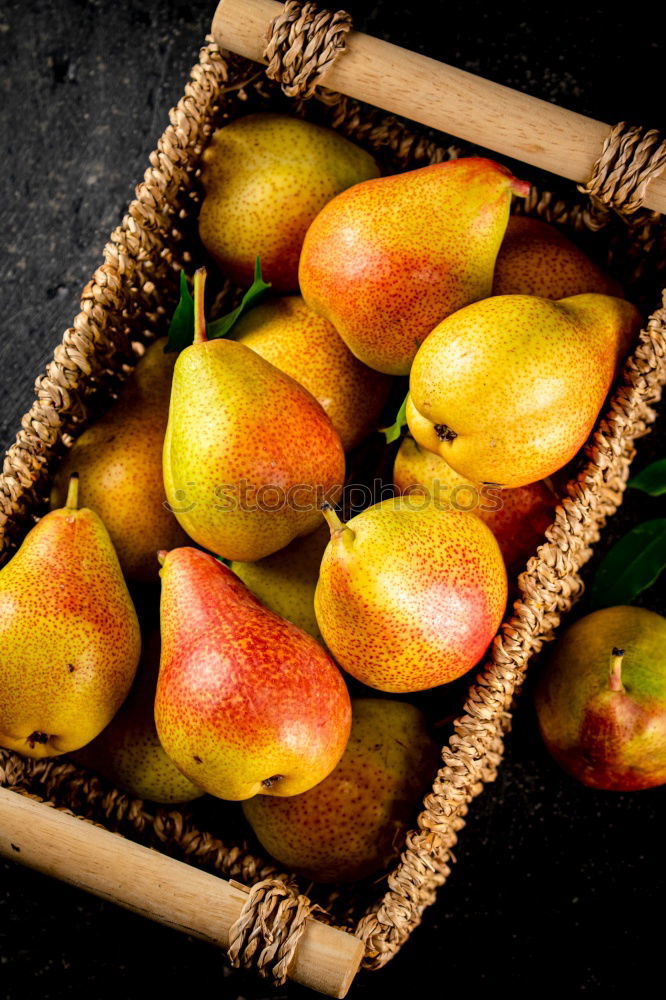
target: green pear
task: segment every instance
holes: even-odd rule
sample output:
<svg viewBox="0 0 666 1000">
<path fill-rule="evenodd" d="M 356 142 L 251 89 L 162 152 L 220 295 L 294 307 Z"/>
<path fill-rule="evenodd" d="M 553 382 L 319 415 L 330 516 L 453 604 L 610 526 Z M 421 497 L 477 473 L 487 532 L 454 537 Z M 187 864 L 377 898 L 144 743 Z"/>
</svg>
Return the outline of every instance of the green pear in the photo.
<svg viewBox="0 0 666 1000">
<path fill-rule="evenodd" d="M 277 551 L 297 537 L 308 534 L 321 524 L 319 509 L 322 500 L 341 495 L 346 462 L 340 438 L 320 404 L 303 386 L 242 344 L 222 339 L 207 341 L 203 305 L 203 270 L 195 276 L 195 341 L 178 356 L 174 374 L 168 426 L 164 445 L 163 470 L 167 499 L 183 529 L 196 543 L 229 560 L 254 561 Z"/>
<path fill-rule="evenodd" d="M 259 793 L 278 796 L 298 794 L 323 780 L 338 762 L 346 747 L 351 723 L 351 706 L 344 680 L 329 654 L 310 636 L 263 606 L 228 567 L 212 556 L 189 546 L 159 554 L 163 563 L 161 607 L 162 654 L 155 704 L 155 720 L 160 742 L 177 767 L 196 784 L 217 797 L 239 801 Z"/>
<path fill-rule="evenodd" d="M 321 637 L 314 609 L 314 597 L 322 558 L 330 537 L 328 526 L 324 523 L 319 529 L 307 536 L 296 539 L 282 550 L 253 563 L 233 562 L 230 567 L 245 584 L 268 608 L 321 641 Z"/>
<path fill-rule="evenodd" d="M 133 686 L 125 702 L 109 724 L 90 744 L 71 755 L 75 761 L 109 779 L 116 786 L 134 797 L 164 804 L 187 802 L 202 796 L 204 792 L 181 773 L 164 751 L 158 738 L 154 720 L 154 705 L 160 658 L 160 636 L 157 628 L 144 635 L 141 660 Z"/>
<path fill-rule="evenodd" d="M 81 477 L 80 503 L 96 512 L 102 519 L 110 535 L 125 575 L 129 580 L 158 581 L 157 550 L 186 544 L 187 539 L 174 516 L 165 505 L 161 458 L 168 417 L 171 384 L 175 355 L 164 353 L 165 339 L 160 339 L 150 346 L 123 387 L 119 398 L 101 418 L 78 437 L 63 462 L 54 482 L 51 497 L 51 508 L 58 508 L 64 503 L 70 474 L 76 470 Z"/>
<path fill-rule="evenodd" d="M 89 509 L 78 509 L 78 478 L 72 477 L 65 508 L 47 513 L 28 534 L 18 552 L 0 572 L 0 745 L 30 757 L 41 758 L 71 752 L 90 742 L 110 722 L 127 695 L 136 671 L 141 648 L 138 620 L 110 538 L 99 517 Z"/>
<path fill-rule="evenodd" d="M 407 419 L 412 435 L 420 445 L 440 455 L 457 472 L 473 482 L 518 487 L 546 478 L 567 464 L 581 448 L 591 432 L 618 369 L 641 325 L 638 309 L 623 299 L 592 293 L 555 301 L 527 295 L 494 296 L 462 309 L 439 324 L 421 346 L 411 371 Z"/>
<path fill-rule="evenodd" d="M 412 705 L 402 702 L 367 698 L 352 701 L 352 728 L 346 751 L 334 771 L 317 786 L 299 795 L 281 799 L 259 795 L 243 804 L 244 813 L 261 844 L 280 864 L 317 882 L 344 882 L 358 880 L 388 867 L 402 848 L 406 831 L 415 818 L 419 801 L 434 777 L 438 755 L 437 746 L 429 735 L 423 714 Z"/>
<path fill-rule="evenodd" d="M 304 236 L 310 224 L 326 202 L 351 185 L 378 175 L 377 165 L 370 155 L 333 130 L 287 115 L 257 113 L 236 120 L 216 131 L 202 156 L 205 196 L 199 217 L 199 231 L 202 242 L 223 273 L 242 286 L 251 282 L 257 255 L 261 258 L 263 273 L 276 291 L 296 291 L 298 287 L 298 263 Z"/>
</svg>

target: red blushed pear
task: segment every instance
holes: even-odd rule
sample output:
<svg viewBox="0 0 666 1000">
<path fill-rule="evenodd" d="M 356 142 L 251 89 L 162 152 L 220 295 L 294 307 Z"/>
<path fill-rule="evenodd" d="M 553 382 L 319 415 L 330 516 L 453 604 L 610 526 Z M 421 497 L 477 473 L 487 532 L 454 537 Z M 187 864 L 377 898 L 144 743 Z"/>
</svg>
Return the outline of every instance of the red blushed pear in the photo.
<svg viewBox="0 0 666 1000">
<path fill-rule="evenodd" d="M 418 347 L 441 320 L 465 306 L 491 294 L 496 257 L 506 229 L 512 196 L 526 197 L 530 185 L 517 179 L 504 167 L 485 158 L 470 157 L 356 184 L 329 202 L 311 224 L 304 241 L 299 268 L 300 290 L 308 306 L 331 322 L 354 355 L 371 368 L 391 375 L 407 374 Z"/>
<path fill-rule="evenodd" d="M 155 705 L 156 728 L 164 750 L 186 777 L 209 793 L 228 800 L 243 800 L 259 794 L 286 796 L 302 793 L 322 781 L 335 767 L 345 750 L 351 726 L 351 703 L 342 675 L 327 652 L 309 635 L 266 608 L 226 566 L 212 556 L 188 546 L 160 554 L 162 586 L 161 613 L 162 650 Z"/>
<path fill-rule="evenodd" d="M 168 422 L 163 451 L 163 472 L 166 497 L 182 528 L 194 542 L 228 560 L 253 561 L 263 558 L 316 529 L 321 523 L 318 506 L 323 496 L 338 499 L 345 476 L 345 457 L 339 435 L 321 405 L 308 390 L 243 344 L 223 339 L 208 340 L 203 304 L 205 269 L 197 270 L 194 283 L 195 339 L 179 356 L 174 369 Z"/>
<path fill-rule="evenodd" d="M 666 619 L 655 613 L 641 608 L 620 606 L 597 611 L 576 622 L 557 642 L 535 694 L 536 709 L 542 736 L 552 756 L 564 769 L 583 783 L 597 789 L 628 791 L 650 788 L 666 783 Z"/>
<path fill-rule="evenodd" d="M 444 512 L 426 498 L 398 497 L 372 506 L 343 525 L 331 507 L 323 509 L 331 530 L 331 539 L 323 558 L 315 598 L 315 610 L 321 634 L 337 662 L 352 675 L 370 687 L 389 692 L 415 692 L 450 682 L 474 667 L 483 656 L 500 623 L 507 601 L 507 576 L 499 546 L 489 529 L 474 515 L 462 512 Z"/>
</svg>

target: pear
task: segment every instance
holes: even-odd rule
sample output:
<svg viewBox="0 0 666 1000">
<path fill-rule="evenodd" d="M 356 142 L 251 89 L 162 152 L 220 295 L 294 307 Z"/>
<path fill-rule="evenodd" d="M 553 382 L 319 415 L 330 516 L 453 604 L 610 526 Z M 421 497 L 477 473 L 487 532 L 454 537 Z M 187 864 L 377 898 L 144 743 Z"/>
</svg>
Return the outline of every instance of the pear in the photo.
<svg viewBox="0 0 666 1000">
<path fill-rule="evenodd" d="M 389 378 L 369 368 L 356 359 L 327 320 L 311 311 L 300 296 L 288 296 L 274 299 L 251 310 L 234 327 L 233 338 L 251 348 L 268 361 L 303 385 L 320 403 L 338 432 L 345 451 L 355 448 L 377 425 L 391 385 Z"/>
<path fill-rule="evenodd" d="M 620 791 L 640 790 L 666 784 L 666 618 L 645 609 L 620 606 L 597 611 L 576 622 L 558 640 L 536 690 L 535 701 L 541 733 L 551 754 L 566 771 L 592 788 Z"/>
<path fill-rule="evenodd" d="M 622 297 L 622 291 L 618 283 L 608 276 L 577 246 L 554 227 L 538 219 L 516 216 L 510 219 L 496 262 L 492 295 L 519 294 L 534 295 L 555 300 L 591 292 Z"/>
<path fill-rule="evenodd" d="M 109 724 L 90 744 L 71 755 L 75 761 L 107 778 L 115 785 L 134 797 L 164 804 L 187 802 L 202 796 L 204 791 L 194 784 L 177 769 L 160 744 L 154 723 L 154 705 L 160 658 L 160 636 L 157 628 L 144 635 L 141 660 L 133 686 L 125 702 Z"/>
<path fill-rule="evenodd" d="M 325 780 L 309 791 L 289 798 L 258 796 L 243 804 L 243 811 L 263 847 L 285 868 L 318 882 L 342 882 L 355 881 L 387 868 L 401 850 L 406 832 L 414 818 L 419 801 L 431 782 L 437 766 L 438 748 L 429 735 L 423 713 L 413 706 L 403 702 L 366 698 L 352 701 L 352 726 L 348 746 L 339 764 Z"/>
<path fill-rule="evenodd" d="M 306 230 L 325 203 L 351 185 L 378 175 L 377 165 L 370 155 L 333 130 L 286 115 L 258 113 L 237 120 L 216 131 L 202 156 L 205 196 L 199 217 L 199 231 L 202 242 L 221 270 L 240 286 L 251 283 L 257 254 L 261 258 L 263 274 L 276 291 L 296 291 L 298 287 L 298 260 Z"/>
<path fill-rule="evenodd" d="M 58 508 L 64 503 L 70 474 L 76 469 L 81 476 L 80 503 L 96 512 L 102 519 L 110 535 L 125 575 L 128 579 L 146 582 L 158 581 L 158 567 L 155 552 L 185 544 L 187 540 L 174 515 L 165 505 L 161 457 L 168 416 L 172 375 L 176 355 L 163 353 L 167 339 L 160 339 L 150 346 L 125 384 L 119 398 L 104 416 L 81 434 L 68 453 L 56 477 L 51 494 L 51 508 Z"/>
<path fill-rule="evenodd" d="M 344 482 L 345 462 L 341 440 L 319 402 L 302 386 L 241 343 L 222 339 L 207 341 L 203 305 L 203 273 L 198 271 L 195 277 L 195 341 L 178 356 L 174 374 L 168 426 L 164 444 L 163 471 L 167 499 L 183 529 L 196 543 L 229 560 L 252 561 L 265 557 L 320 526 L 319 507 L 324 497 L 339 497 Z"/>
<path fill-rule="evenodd" d="M 622 299 L 591 293 L 555 301 L 524 295 L 496 296 L 468 306 L 438 325 L 420 348 L 411 371 L 407 419 L 412 435 L 421 446 L 442 456 L 452 468 L 472 482 L 489 482 L 516 488 L 550 476 L 574 457 L 590 434 L 619 366 L 640 327 L 640 314 L 634 306 Z"/>
<path fill-rule="evenodd" d="M 0 572 L 0 745 L 30 757 L 43 758 L 71 752 L 90 742 L 108 724 L 124 700 L 134 679 L 140 653 L 139 623 L 110 539 L 99 517 L 90 509 L 78 509 L 78 478 L 72 476 L 65 508 L 47 513 L 29 532 L 19 550 Z"/>
<path fill-rule="evenodd" d="M 476 665 L 484 654 L 501 621 L 507 598 L 507 576 L 499 546 L 487 526 L 471 513 L 442 511 L 428 498 L 397 497 L 377 503 L 343 525 L 331 507 L 323 511 L 331 529 L 331 539 L 323 558 L 314 602 L 317 619 L 325 643 L 341 667 L 368 686 L 387 692 L 416 692 L 452 681 Z"/>
<path fill-rule="evenodd" d="M 263 606 L 226 565 L 211 556 L 191 547 L 159 554 L 163 562 L 161 610 L 162 651 L 155 706 L 155 721 L 162 746 L 185 776 L 211 794 L 228 800 L 243 800 L 259 793 L 286 796 L 304 792 L 325 778 L 337 764 L 347 744 L 351 722 L 351 704 L 342 676 L 329 655 L 313 638 Z"/>
<path fill-rule="evenodd" d="M 419 345 L 438 322 L 462 307 L 491 294 L 494 264 L 507 225 L 512 194 L 526 195 L 530 186 L 515 179 L 506 168 L 485 159 L 468 157 L 358 184 L 337 196 L 323 208 L 308 230 L 303 246 L 299 270 L 301 292 L 308 305 L 331 322 L 354 355 L 370 367 L 389 374 L 407 374 Z"/>
<path fill-rule="evenodd" d="M 319 641 L 321 637 L 314 610 L 314 598 L 322 557 L 330 537 L 329 529 L 325 523 L 310 535 L 295 540 L 282 550 L 254 563 L 232 562 L 231 568 L 260 601 L 277 614 L 296 625 Z"/>
<path fill-rule="evenodd" d="M 511 489 L 502 488 L 488 484 L 475 484 L 453 470 L 443 458 L 419 446 L 408 434 L 403 440 L 396 456 L 393 472 L 394 484 L 400 494 L 414 496 L 419 494 L 429 496 L 445 510 L 458 510 L 469 511 L 482 519 L 493 533 L 500 547 L 509 575 L 521 570 L 538 545 L 544 541 L 544 532 L 553 520 L 558 497 L 550 481 L 546 480 Z"/>
</svg>

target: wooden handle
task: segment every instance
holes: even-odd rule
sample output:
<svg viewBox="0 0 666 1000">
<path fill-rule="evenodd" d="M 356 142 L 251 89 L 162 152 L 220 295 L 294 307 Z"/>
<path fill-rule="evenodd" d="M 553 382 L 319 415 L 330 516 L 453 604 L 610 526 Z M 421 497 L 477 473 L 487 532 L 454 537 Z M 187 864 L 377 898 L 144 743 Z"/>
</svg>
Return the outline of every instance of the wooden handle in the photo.
<svg viewBox="0 0 666 1000">
<path fill-rule="evenodd" d="M 225 880 L 139 845 L 107 830 L 0 787 L 0 855 L 81 888 L 159 922 L 224 948 L 228 946 L 230 929 L 239 916 L 247 897 L 246 892 Z M 289 970 L 289 978 L 332 997 L 344 998 L 359 967 L 364 950 L 363 942 L 352 935 L 309 918 Z"/>
<path fill-rule="evenodd" d="M 580 183 L 588 182 L 610 129 L 608 125 L 389 43 L 358 32 L 347 34 L 347 47 L 322 76 L 321 82 L 331 89 L 508 157 L 516 159 Z M 212 31 L 215 40 L 221 47 L 261 63 L 269 26 L 283 6 L 274 0 L 221 0 L 214 16 Z M 666 212 L 666 174 L 651 180 L 645 199 L 645 206 L 660 212 Z"/>
</svg>

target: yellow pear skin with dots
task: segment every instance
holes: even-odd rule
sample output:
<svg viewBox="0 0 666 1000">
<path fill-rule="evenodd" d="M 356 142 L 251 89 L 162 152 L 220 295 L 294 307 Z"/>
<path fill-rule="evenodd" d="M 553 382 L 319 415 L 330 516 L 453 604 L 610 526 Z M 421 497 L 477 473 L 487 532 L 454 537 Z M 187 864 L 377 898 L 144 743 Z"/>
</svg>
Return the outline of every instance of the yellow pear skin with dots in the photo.
<svg viewBox="0 0 666 1000">
<path fill-rule="evenodd" d="M 299 255 L 307 229 L 322 207 L 335 196 L 353 184 L 378 176 L 378 167 L 370 155 L 333 130 L 286 115 L 258 113 L 239 119 L 217 131 L 203 154 L 202 182 L 206 193 L 199 217 L 199 231 L 202 242 L 223 273 L 242 286 L 251 283 L 257 255 L 261 259 L 263 275 L 276 291 L 297 291 Z"/>
<path fill-rule="evenodd" d="M 137 617 L 109 536 L 99 517 L 89 509 L 78 509 L 77 478 L 72 478 L 65 508 L 48 513 L 34 526 L 11 561 L 0 571 L 0 745 L 36 759 L 72 752 L 90 742 L 112 719 L 128 693 L 137 669 L 141 643 Z"/>
<path fill-rule="evenodd" d="M 346 751 L 334 771 L 314 788 L 299 795 L 281 799 L 260 795 L 243 803 L 244 813 L 262 845 L 280 864 L 317 882 L 345 882 L 358 880 L 388 867 L 403 847 L 405 833 L 417 812 L 420 798 L 432 780 L 437 764 L 437 747 L 429 735 L 422 711 L 404 702 L 367 698 L 352 701 L 352 728 Z"/>
<path fill-rule="evenodd" d="M 255 307 L 236 324 L 232 336 L 307 388 L 323 407 L 339 434 L 345 451 L 349 451 L 360 443 L 377 425 L 390 388 L 390 379 L 366 366 L 352 354 L 328 320 L 312 311 L 300 296 L 284 296 Z"/>
<path fill-rule="evenodd" d="M 440 455 L 454 470 L 473 482 L 518 487 L 547 478 L 568 463 L 578 452 L 590 434 L 620 364 L 640 328 L 640 315 L 636 307 L 624 300 L 591 292 L 556 301 L 529 295 L 498 295 L 470 305 L 447 318 L 433 330 L 417 353 L 411 372 L 406 418 L 413 437 L 423 447 Z"/>
</svg>

